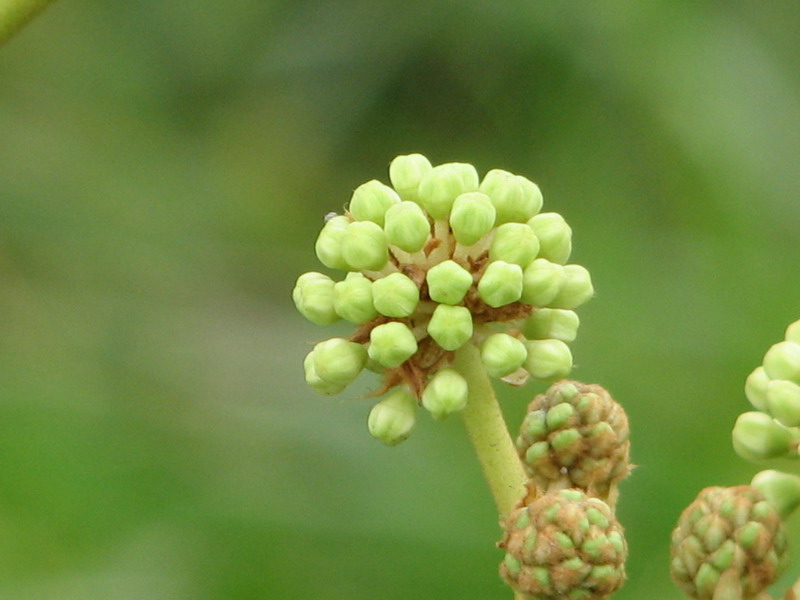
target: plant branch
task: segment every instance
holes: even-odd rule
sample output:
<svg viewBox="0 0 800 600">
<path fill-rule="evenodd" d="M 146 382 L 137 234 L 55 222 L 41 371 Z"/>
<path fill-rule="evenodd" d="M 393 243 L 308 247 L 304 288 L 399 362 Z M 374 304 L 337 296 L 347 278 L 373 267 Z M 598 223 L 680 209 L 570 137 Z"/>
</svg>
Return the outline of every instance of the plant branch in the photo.
<svg viewBox="0 0 800 600">
<path fill-rule="evenodd" d="M 13 36 L 13 35 L 54 0 L 0 0 L 0 47 Z"/>
</svg>

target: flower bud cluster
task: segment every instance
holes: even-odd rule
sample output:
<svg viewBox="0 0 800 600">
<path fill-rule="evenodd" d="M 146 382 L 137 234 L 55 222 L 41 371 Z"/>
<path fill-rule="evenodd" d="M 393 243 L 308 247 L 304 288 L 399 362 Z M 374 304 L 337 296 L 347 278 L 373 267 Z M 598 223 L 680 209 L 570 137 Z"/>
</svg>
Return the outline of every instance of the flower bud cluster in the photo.
<svg viewBox="0 0 800 600">
<path fill-rule="evenodd" d="M 344 214 L 328 216 L 315 244 L 316 255 L 325 267 L 348 272 L 340 282 L 318 271 L 300 275 L 292 296 L 298 311 L 314 324 L 329 325 L 343 319 L 357 327 L 352 335 L 317 344 L 305 360 L 307 384 L 324 395 L 342 392 L 365 367 L 384 377 L 376 395 L 393 392 L 376 405 L 367 422 L 372 435 L 391 445 L 405 439 L 413 426 L 418 405 L 439 419 L 464 408 L 468 397 L 467 381 L 451 366 L 456 352 L 466 344 L 476 345 L 489 375 L 519 386 L 532 377 L 544 381 L 564 378 L 573 367 L 569 345 L 575 338 L 580 320 L 574 310 L 593 296 L 590 273 L 578 264 L 567 264 L 572 248 L 572 230 L 559 214 L 541 212 L 543 201 L 539 187 L 524 177 L 494 168 L 481 179 L 473 166 L 462 162 L 433 165 L 420 153 L 395 157 L 389 168 L 390 186 L 373 179 L 356 189 Z"/>
</svg>

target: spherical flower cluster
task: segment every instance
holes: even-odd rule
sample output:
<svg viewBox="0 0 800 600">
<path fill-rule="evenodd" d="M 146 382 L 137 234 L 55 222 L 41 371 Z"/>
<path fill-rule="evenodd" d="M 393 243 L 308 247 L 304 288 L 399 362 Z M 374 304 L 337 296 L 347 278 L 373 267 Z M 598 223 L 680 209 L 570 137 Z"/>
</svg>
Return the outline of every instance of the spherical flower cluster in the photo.
<svg viewBox="0 0 800 600">
<path fill-rule="evenodd" d="M 488 374 L 518 386 L 531 377 L 543 380 L 561 379 L 571 371 L 573 357 L 567 344 L 574 340 L 579 322 L 574 310 L 594 295 L 590 275 L 581 265 L 566 264 L 571 252 L 571 229 L 558 213 L 541 213 L 543 199 L 539 188 L 526 178 L 496 168 L 481 178 L 471 164 L 450 163 L 434 166 L 420 153 L 395 157 L 389 168 L 390 186 L 373 179 L 355 189 L 344 215 L 329 214 L 315 245 L 317 257 L 327 268 L 348 271 L 340 282 L 320 272 L 303 273 L 292 292 L 295 305 L 308 320 L 326 326 L 343 319 L 357 326 L 348 338 L 335 338 L 318 343 L 305 360 L 306 381 L 314 390 L 327 395 L 341 393 L 366 368 L 381 374 L 384 380 L 375 395 L 390 394 L 376 405 L 367 421 L 372 435 L 391 445 L 407 438 L 414 424 L 416 406 L 421 405 L 439 419 L 465 407 L 468 395 L 467 381 L 452 366 L 456 352 L 468 343 L 477 346 Z"/>
</svg>

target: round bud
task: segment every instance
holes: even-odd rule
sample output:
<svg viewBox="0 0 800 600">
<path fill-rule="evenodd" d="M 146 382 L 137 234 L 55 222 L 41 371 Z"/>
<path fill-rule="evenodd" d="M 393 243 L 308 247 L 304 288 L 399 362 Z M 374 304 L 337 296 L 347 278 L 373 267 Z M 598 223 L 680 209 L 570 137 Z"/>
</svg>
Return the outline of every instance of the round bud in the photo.
<svg viewBox="0 0 800 600">
<path fill-rule="evenodd" d="M 747 378 L 745 384 L 745 393 L 752 406 L 760 410 L 767 410 L 767 398 L 766 394 L 768 385 L 770 380 L 763 367 L 759 366 Z"/>
<path fill-rule="evenodd" d="M 495 261 L 501 260 L 510 263 L 516 264 L 523 268 L 527 267 L 536 256 L 539 250 L 539 242 L 531 228 L 524 223 L 506 223 L 496 228 L 489 253 L 490 260 Z"/>
<path fill-rule="evenodd" d="M 362 345 L 342 338 L 332 338 L 315 345 L 313 352 L 313 370 L 319 378 L 328 383 L 346 386 L 355 380 L 364 367 L 367 359 L 367 351 Z"/>
<path fill-rule="evenodd" d="M 446 304 L 455 305 L 462 301 L 473 282 L 473 275 L 453 260 L 446 260 L 428 270 L 426 277 L 428 288 L 429 297 L 436 302 Z"/>
<path fill-rule="evenodd" d="M 527 339 L 557 339 L 567 343 L 575 340 L 580 322 L 578 315 L 574 311 L 561 309 L 539 308 L 525 321 L 522 331 Z"/>
<path fill-rule="evenodd" d="M 412 431 L 416 421 L 417 402 L 414 396 L 405 388 L 396 390 L 373 407 L 368 418 L 368 428 L 371 435 L 388 446 L 394 446 L 408 438 Z"/>
<path fill-rule="evenodd" d="M 461 163 L 446 163 L 432 168 L 422 179 L 419 185 L 418 191 L 420 203 L 434 219 L 445 219 L 448 215 L 455 200 L 461 194 L 478 190 L 478 175 L 475 169 L 471 164 Z"/>
<path fill-rule="evenodd" d="M 385 214 L 385 232 L 389 243 L 407 252 L 417 252 L 425 246 L 430 234 L 430 224 L 427 217 L 420 206 L 411 201 L 404 201 L 390 207 Z"/>
<path fill-rule="evenodd" d="M 350 323 L 357 324 L 365 323 L 376 317 L 378 313 L 373 306 L 372 293 L 372 282 L 360 273 L 356 272 L 350 272 L 343 281 L 334 284 L 334 308 L 337 314 Z"/>
<path fill-rule="evenodd" d="M 342 215 L 337 215 L 327 220 L 318 237 L 315 244 L 315 251 L 318 258 L 322 264 L 329 268 L 343 270 L 348 270 L 349 266 L 342 256 L 341 250 L 342 240 L 347 229 L 351 222 L 349 218 Z"/>
<path fill-rule="evenodd" d="M 468 386 L 466 380 L 454 369 L 445 368 L 437 371 L 429 381 L 422 394 L 422 405 L 437 419 L 441 419 L 461 410 L 466 406 L 468 397 Z"/>
<path fill-rule="evenodd" d="M 565 264 L 571 254 L 572 246 L 572 231 L 561 215 L 554 213 L 543 213 L 535 216 L 528 221 L 528 225 L 532 228 L 540 243 L 539 256 L 559 264 Z"/>
<path fill-rule="evenodd" d="M 341 249 L 342 257 L 353 270 L 369 270 L 376 271 L 382 269 L 388 261 L 388 250 L 386 236 L 383 229 L 377 224 L 370 221 L 358 221 L 350 224 L 343 235 Z"/>
<path fill-rule="evenodd" d="M 394 188 L 404 200 L 418 202 L 418 186 L 423 177 L 432 169 L 432 165 L 426 157 L 417 153 L 406 155 L 401 155 L 392 160 L 389 169 L 390 180 Z"/>
<path fill-rule="evenodd" d="M 435 308 L 427 327 L 427 331 L 436 343 L 444 349 L 450 351 L 456 350 L 465 344 L 473 335 L 473 322 L 470 310 L 462 306 L 452 306 L 441 304 Z"/>
<path fill-rule="evenodd" d="M 321 326 L 329 325 L 339 320 L 339 315 L 335 312 L 334 301 L 334 283 L 328 276 L 315 272 L 308 272 L 299 277 L 293 290 L 292 297 L 297 310 L 310 321 Z"/>
<path fill-rule="evenodd" d="M 564 266 L 554 263 L 542 258 L 537 258 L 526 267 L 523 273 L 523 290 L 521 299 L 524 303 L 540 307 L 549 305 L 560 291 L 565 281 Z"/>
<path fill-rule="evenodd" d="M 372 287 L 374 306 L 379 313 L 388 317 L 401 318 L 409 316 L 413 313 L 419 303 L 419 290 L 415 283 L 408 277 L 400 273 L 394 273 L 375 281 Z"/>
<path fill-rule="evenodd" d="M 581 266 L 574 264 L 563 266 L 564 282 L 560 290 L 554 299 L 550 303 L 550 305 L 556 307 L 564 309 L 573 309 L 580 306 L 590 299 L 594 294 L 594 290 L 588 270 Z"/>
<path fill-rule="evenodd" d="M 524 177 L 515 175 L 500 169 L 493 169 L 486 174 L 480 185 L 480 191 L 488 195 L 497 211 L 497 223 L 516 222 L 524 223 L 538 212 L 542 208 L 543 198 L 538 186 Z"/>
<path fill-rule="evenodd" d="M 800 344 L 800 319 L 787 327 L 785 334 L 785 340 L 799 344 Z"/>
<path fill-rule="evenodd" d="M 449 221 L 455 240 L 462 245 L 469 246 L 475 243 L 493 228 L 495 221 L 495 209 L 488 197 L 484 194 L 479 192 L 468 192 L 458 196 L 454 201 Z"/>
<path fill-rule="evenodd" d="M 746 412 L 738 417 L 732 432 L 732 440 L 735 451 L 743 458 L 753 461 L 782 457 L 791 453 L 795 448 L 791 431 L 768 415 L 760 412 Z"/>
<path fill-rule="evenodd" d="M 395 190 L 377 180 L 371 180 L 361 185 L 354 191 L 349 204 L 349 211 L 358 221 L 371 221 L 382 227 L 384 223 L 384 215 L 391 206 L 400 202 L 400 198 Z"/>
<path fill-rule="evenodd" d="M 507 376 L 521 367 L 527 356 L 527 349 L 522 341 L 506 333 L 496 333 L 487 337 L 481 346 L 481 359 L 490 376 L 499 378 Z"/>
<path fill-rule="evenodd" d="M 386 368 L 392 368 L 397 367 L 413 355 L 417 350 L 417 342 L 412 332 L 405 324 L 398 322 L 389 322 L 374 327 L 370 333 L 370 345 L 368 349 L 368 356 Z"/>
<path fill-rule="evenodd" d="M 526 370 L 535 378 L 547 381 L 551 380 L 560 379 L 568 375 L 572 368 L 573 360 L 570 349 L 563 341 L 554 339 L 529 341 L 526 345 L 528 354 L 525 364 Z"/>
<path fill-rule="evenodd" d="M 773 380 L 768 383 L 766 392 L 767 398 L 768 412 L 782 424 L 788 427 L 795 427 L 800 426 L 800 386 L 793 382 L 785 380 Z"/>
<path fill-rule="evenodd" d="M 502 261 L 495 261 L 490 263 L 479 280 L 477 288 L 480 298 L 488 305 L 495 308 L 507 305 L 520 300 L 523 287 L 523 272 L 520 266 Z"/>
<path fill-rule="evenodd" d="M 788 518 L 800 504 L 800 477 L 774 470 L 766 470 L 757 474 L 751 481 L 751 486 L 761 492 L 777 511 L 782 520 Z"/>
<path fill-rule="evenodd" d="M 316 372 L 314 365 L 314 351 L 312 350 L 306 357 L 303 364 L 304 368 L 306 383 L 313 389 L 319 393 L 325 395 L 334 395 L 343 391 L 347 385 L 329 383 L 321 379 Z"/>
<path fill-rule="evenodd" d="M 784 379 L 800 383 L 800 343 L 785 341 L 776 344 L 771 347 L 764 356 L 763 365 L 766 372 L 770 379 Z"/>
</svg>

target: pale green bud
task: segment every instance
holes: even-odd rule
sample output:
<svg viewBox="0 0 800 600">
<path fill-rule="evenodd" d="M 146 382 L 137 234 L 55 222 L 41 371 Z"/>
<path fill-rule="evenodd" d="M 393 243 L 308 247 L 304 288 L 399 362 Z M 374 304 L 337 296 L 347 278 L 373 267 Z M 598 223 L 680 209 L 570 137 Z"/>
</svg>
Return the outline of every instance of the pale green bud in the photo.
<svg viewBox="0 0 800 600">
<path fill-rule="evenodd" d="M 408 277 L 400 273 L 394 273 L 375 281 L 372 287 L 374 306 L 379 313 L 388 317 L 401 318 L 409 316 L 413 313 L 419 303 L 419 290 L 415 283 Z"/>
<path fill-rule="evenodd" d="M 793 382 L 785 380 L 773 380 L 768 383 L 766 391 L 768 410 L 770 414 L 782 424 L 788 427 L 793 427 L 800 426 L 800 386 Z"/>
<path fill-rule="evenodd" d="M 349 385 L 358 375 L 364 367 L 367 359 L 367 351 L 362 345 L 342 338 L 332 338 L 316 344 L 313 351 L 313 364 L 316 375 L 325 382 L 341 385 Z"/>
<path fill-rule="evenodd" d="M 518 265 L 523 268 L 527 267 L 536 256 L 539 250 L 539 242 L 531 228 L 524 223 L 506 223 L 498 227 L 495 231 L 489 254 L 489 259 L 495 261 L 500 260 Z"/>
<path fill-rule="evenodd" d="M 378 313 L 374 307 L 372 297 L 372 282 L 360 273 L 356 272 L 350 272 L 343 281 L 334 284 L 334 307 L 338 315 L 349 322 L 356 324 L 362 324 L 376 317 Z"/>
<path fill-rule="evenodd" d="M 491 230 L 494 225 L 496 211 L 489 198 L 485 194 L 478 192 L 469 192 L 460 195 L 455 199 L 450 216 L 450 225 L 457 243 L 467 246 L 472 245 Z"/>
<path fill-rule="evenodd" d="M 437 371 L 428 383 L 422 394 L 422 405 L 437 419 L 441 419 L 461 410 L 466 406 L 468 397 L 468 386 L 466 381 L 456 370 L 447 368 Z"/>
<path fill-rule="evenodd" d="M 733 429 L 732 436 L 733 446 L 736 452 L 743 458 L 754 461 L 776 458 L 788 455 L 793 449 L 793 436 L 789 429 L 779 423 L 770 416 L 760 412 L 746 412 L 739 416 Z"/>
<path fill-rule="evenodd" d="M 537 258 L 526 267 L 523 273 L 523 289 L 521 299 L 524 303 L 539 307 L 549 305 L 560 291 L 565 282 L 564 266 L 554 263 L 542 258 Z"/>
<path fill-rule="evenodd" d="M 528 222 L 539 240 L 540 244 L 539 256 L 559 264 L 565 264 L 571 254 L 572 246 L 572 230 L 560 214 L 554 213 L 542 213 L 531 218 Z"/>
<path fill-rule="evenodd" d="M 299 277 L 293 290 L 292 296 L 296 307 L 301 314 L 310 321 L 318 325 L 329 325 L 339 320 L 339 316 L 336 312 L 334 306 L 334 283 L 328 276 L 315 272 L 308 272 Z"/>
<path fill-rule="evenodd" d="M 495 333 L 485 339 L 481 347 L 481 358 L 490 376 L 500 378 L 512 373 L 521 367 L 527 356 L 527 349 L 522 341 L 506 333 Z"/>
<path fill-rule="evenodd" d="M 782 379 L 789 380 L 800 383 L 800 343 L 785 341 L 774 345 L 768 350 L 764 357 L 763 364 L 765 370 L 770 379 Z"/>
<path fill-rule="evenodd" d="M 800 506 L 800 477 L 774 470 L 766 470 L 755 475 L 751 482 L 751 486 L 760 491 L 773 506 L 784 521 Z"/>
<path fill-rule="evenodd" d="M 785 334 L 785 340 L 788 341 L 800 344 L 800 319 L 787 327 Z"/>
<path fill-rule="evenodd" d="M 324 395 L 334 395 L 340 393 L 346 388 L 346 384 L 335 384 L 324 381 L 318 375 L 314 366 L 315 359 L 313 349 L 306 357 L 303 364 L 305 373 L 305 378 L 308 385 L 317 392 Z"/>
<path fill-rule="evenodd" d="M 456 350 L 465 344 L 473 335 L 473 324 L 471 312 L 466 307 L 441 304 L 435 308 L 427 327 L 428 333 L 443 349 L 450 351 Z"/>
<path fill-rule="evenodd" d="M 478 190 L 478 173 L 471 164 L 463 163 L 446 163 L 435 167 L 423 177 L 419 185 L 418 192 L 421 204 L 434 219 L 443 219 L 447 217 L 456 198 L 461 194 Z"/>
<path fill-rule="evenodd" d="M 526 344 L 528 354 L 525 364 L 525 368 L 533 377 L 543 380 L 554 380 L 564 378 L 572 370 L 573 360 L 569 347 L 562 340 L 550 339 L 530 341 Z"/>
<path fill-rule="evenodd" d="M 575 340 L 580 322 L 578 315 L 574 311 L 561 309 L 539 308 L 526 320 L 522 331 L 527 339 L 558 339 L 568 344 Z"/>
<path fill-rule="evenodd" d="M 391 163 L 389 169 L 390 180 L 393 186 L 404 200 L 416 202 L 419 202 L 418 189 L 421 180 L 432 168 L 430 161 L 423 155 L 416 153 L 415 154 L 403 155 L 397 156 Z"/>
<path fill-rule="evenodd" d="M 758 366 L 747 378 L 745 384 L 745 393 L 752 406 L 760 410 L 767 410 L 767 398 L 766 391 L 770 380 L 762 366 Z"/>
<path fill-rule="evenodd" d="M 436 302 L 446 304 L 455 305 L 462 301 L 473 282 L 473 275 L 453 260 L 447 260 L 429 269 L 426 275 L 426 279 L 430 298 Z"/>
<path fill-rule="evenodd" d="M 377 224 L 370 221 L 358 221 L 350 224 L 342 237 L 341 254 L 346 263 L 354 270 L 368 270 L 377 271 L 383 268 L 388 260 L 388 249 L 386 237 L 383 229 Z"/>
<path fill-rule="evenodd" d="M 385 217 L 385 232 L 389 243 L 398 247 L 407 252 L 417 252 L 423 248 L 429 237 L 431 227 L 427 217 L 420 206 L 410 201 L 405 201 L 394 205 L 387 210 Z"/>
<path fill-rule="evenodd" d="M 489 264 L 481 277 L 477 287 L 479 295 L 486 304 L 495 308 L 507 305 L 520 300 L 523 287 L 523 272 L 521 266 L 503 261 L 494 261 Z"/>
<path fill-rule="evenodd" d="M 580 265 L 571 264 L 563 266 L 564 282 L 555 298 L 550 303 L 551 306 L 564 309 L 573 309 L 579 307 L 590 299 L 594 294 L 594 290 L 589 271 Z"/>
<path fill-rule="evenodd" d="M 526 178 L 500 169 L 493 169 L 486 174 L 480 185 L 480 191 L 488 195 L 497 211 L 497 223 L 516 222 L 524 223 L 538 212 L 542 208 L 543 198 L 538 186 Z"/>
<path fill-rule="evenodd" d="M 370 345 L 368 349 L 368 356 L 387 368 L 397 367 L 413 355 L 417 350 L 417 343 L 414 335 L 405 324 L 398 322 L 389 322 L 376 326 L 370 333 Z"/>
<path fill-rule="evenodd" d="M 355 219 L 362 221 L 371 221 L 383 227 L 385 213 L 393 205 L 402 201 L 396 191 L 377 180 L 371 180 L 359 186 L 352 195 L 348 209 Z"/>
<path fill-rule="evenodd" d="M 318 258 L 322 264 L 329 268 L 343 270 L 348 270 L 349 266 L 342 256 L 341 248 L 344 235 L 351 222 L 349 218 L 342 215 L 331 217 L 324 225 L 315 243 L 315 251 Z"/>
<path fill-rule="evenodd" d="M 374 406 L 371 411 L 368 418 L 368 428 L 371 435 L 389 446 L 394 446 L 408 438 L 416 422 L 417 401 L 407 389 L 398 389 Z"/>
</svg>

